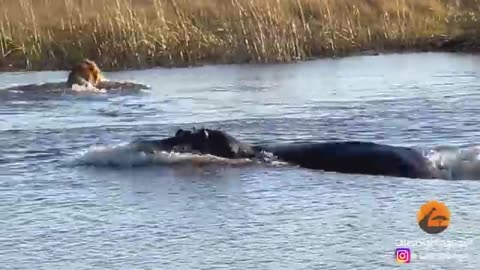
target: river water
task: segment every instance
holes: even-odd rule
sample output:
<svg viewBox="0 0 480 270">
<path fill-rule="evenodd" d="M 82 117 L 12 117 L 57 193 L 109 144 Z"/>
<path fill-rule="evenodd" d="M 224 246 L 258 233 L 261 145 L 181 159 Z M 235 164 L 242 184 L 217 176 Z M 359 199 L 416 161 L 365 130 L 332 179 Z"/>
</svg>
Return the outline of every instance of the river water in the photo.
<svg viewBox="0 0 480 270">
<path fill-rule="evenodd" d="M 0 97 L 0 263 L 1 269 L 388 269 L 404 267 L 410 269 L 479 269 L 480 243 L 480 182 L 476 176 L 462 178 L 462 170 L 449 170 L 456 180 L 423 180 L 329 173 L 286 166 L 173 166 L 154 162 L 132 167 L 139 157 L 122 150 L 121 145 L 142 137 L 160 138 L 173 135 L 178 128 L 204 127 L 221 129 L 246 142 L 276 142 L 342 140 L 362 140 L 415 147 L 424 151 L 441 148 L 448 150 L 447 166 L 461 158 L 458 149 L 470 149 L 469 168 L 476 168 L 476 144 L 480 138 L 477 117 L 480 111 L 480 57 L 469 55 L 422 53 L 351 57 L 280 65 L 234 65 L 171 69 L 156 69 L 106 73 L 108 79 L 136 81 L 149 85 L 152 89 L 138 93 L 78 93 L 46 94 L 4 93 Z M 451 220 L 449 228 L 438 235 L 425 234 L 417 225 L 416 214 L 421 205 L 430 200 L 440 200 L 450 208 Z M 0 73 L 0 89 L 14 85 L 64 81 L 67 72 Z M 414 241 L 411 264 L 398 265 L 394 257 L 395 248 L 404 241 Z M 443 246 L 441 241 L 457 241 L 455 245 Z M 91 166 L 80 165 L 86 159 Z"/>
</svg>

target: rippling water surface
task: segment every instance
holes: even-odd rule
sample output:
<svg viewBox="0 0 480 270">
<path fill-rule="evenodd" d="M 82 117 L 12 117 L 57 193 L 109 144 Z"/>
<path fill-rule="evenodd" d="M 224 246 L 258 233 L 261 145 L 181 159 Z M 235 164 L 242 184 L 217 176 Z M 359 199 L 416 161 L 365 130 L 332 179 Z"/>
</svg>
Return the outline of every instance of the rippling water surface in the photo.
<svg viewBox="0 0 480 270">
<path fill-rule="evenodd" d="M 478 119 L 480 108 L 480 57 L 468 55 L 436 54 L 407 54 L 403 55 L 367 56 L 282 65 L 211 66 L 185 69 L 160 69 L 107 73 L 111 80 L 133 80 L 151 85 L 151 90 L 140 93 L 15 94 L 0 95 L 0 266 L 5 269 L 332 269 L 390 269 L 398 266 L 394 259 L 394 249 L 400 240 L 468 240 L 467 247 L 446 248 L 439 246 L 413 248 L 425 258 L 412 259 L 411 269 L 479 269 L 480 229 L 480 181 L 421 180 L 328 173 L 291 167 L 239 166 L 172 166 L 120 167 L 76 166 L 74 162 L 97 146 L 113 147 L 140 137 L 163 137 L 173 135 L 176 129 L 197 126 L 222 129 L 247 142 L 283 142 L 311 140 L 351 139 L 417 147 L 422 149 L 475 147 L 480 138 Z M 416 223 L 416 212 L 423 203 L 433 199 L 444 201 L 452 213 L 450 226 L 444 233 L 432 236 L 422 232 Z M 67 72 L 0 73 L 0 88 L 23 84 L 63 81 Z M 96 158 L 125 159 L 130 158 L 117 155 Z"/>
</svg>

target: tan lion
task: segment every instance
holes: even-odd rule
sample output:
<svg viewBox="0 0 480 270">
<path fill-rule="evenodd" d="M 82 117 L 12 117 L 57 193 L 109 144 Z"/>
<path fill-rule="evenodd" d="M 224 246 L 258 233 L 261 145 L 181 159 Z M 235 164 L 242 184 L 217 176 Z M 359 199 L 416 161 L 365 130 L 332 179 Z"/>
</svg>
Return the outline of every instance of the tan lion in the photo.
<svg viewBox="0 0 480 270">
<path fill-rule="evenodd" d="M 67 82 L 68 87 L 72 87 L 74 83 L 75 84 L 83 86 L 91 85 L 95 87 L 104 79 L 102 75 L 101 71 L 95 62 L 88 59 L 84 59 L 84 60 L 77 64 L 73 66 L 69 74 Z"/>
</svg>

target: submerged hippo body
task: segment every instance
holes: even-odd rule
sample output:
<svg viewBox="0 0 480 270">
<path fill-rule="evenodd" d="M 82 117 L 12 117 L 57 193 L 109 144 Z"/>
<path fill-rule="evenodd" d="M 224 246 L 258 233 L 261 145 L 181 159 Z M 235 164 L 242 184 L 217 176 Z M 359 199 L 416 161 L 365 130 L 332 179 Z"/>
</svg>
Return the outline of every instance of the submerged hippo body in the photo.
<svg viewBox="0 0 480 270">
<path fill-rule="evenodd" d="M 351 141 L 345 142 L 336 142 L 293 144 L 263 148 L 264 150 L 272 153 L 281 160 L 306 168 L 345 173 L 378 175 L 404 177 L 411 178 L 433 178 L 428 162 L 420 153 L 413 149 L 409 148 L 378 144 L 369 142 Z"/>
<path fill-rule="evenodd" d="M 174 137 L 161 140 L 137 142 L 135 145 L 138 150 L 146 152 L 163 151 L 188 152 L 212 155 L 230 159 L 241 158 L 253 158 L 262 152 L 269 152 L 273 154 L 280 160 L 305 168 L 344 173 L 378 175 L 414 178 L 433 178 L 428 162 L 419 152 L 410 148 L 385 145 L 368 142 L 351 141 L 343 142 L 334 142 L 291 144 L 275 146 L 254 146 L 241 142 L 223 131 L 207 129 L 202 129 L 191 131 L 179 129 Z"/>
</svg>

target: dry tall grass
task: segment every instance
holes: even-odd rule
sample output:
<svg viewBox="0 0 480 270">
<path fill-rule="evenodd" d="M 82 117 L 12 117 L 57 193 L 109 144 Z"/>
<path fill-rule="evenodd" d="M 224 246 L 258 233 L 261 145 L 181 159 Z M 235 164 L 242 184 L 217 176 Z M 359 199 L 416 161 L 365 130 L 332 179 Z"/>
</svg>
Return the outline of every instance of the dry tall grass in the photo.
<svg viewBox="0 0 480 270">
<path fill-rule="evenodd" d="M 137 68 L 155 66 L 179 66 L 206 63 L 279 62 L 301 60 L 318 56 L 341 55 L 361 50 L 435 49 L 434 37 L 445 36 L 449 39 L 471 40 L 474 44 L 480 11 L 480 0 L 253 0 L 0 0 L 0 68 L 53 69 L 64 68 L 84 57 L 91 58 L 105 69 Z"/>
</svg>

